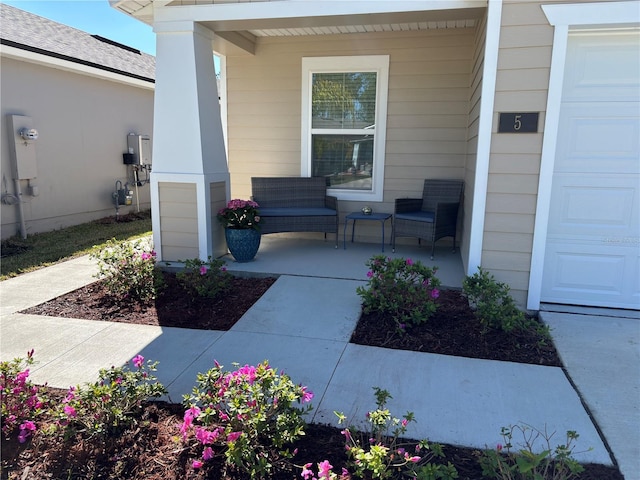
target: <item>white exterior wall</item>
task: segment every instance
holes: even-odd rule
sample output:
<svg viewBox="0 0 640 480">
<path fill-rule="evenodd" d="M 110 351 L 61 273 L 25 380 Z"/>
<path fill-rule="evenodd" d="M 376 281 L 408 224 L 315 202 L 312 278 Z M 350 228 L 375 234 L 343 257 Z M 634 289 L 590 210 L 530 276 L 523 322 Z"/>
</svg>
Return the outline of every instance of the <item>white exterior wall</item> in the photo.
<svg viewBox="0 0 640 480">
<path fill-rule="evenodd" d="M 40 188 L 38 197 L 27 196 L 27 181 L 22 182 L 24 216 L 28 234 L 57 229 L 116 214 L 112 197 L 117 179 L 126 184 L 131 169 L 123 164 L 122 156 L 127 150 L 127 134 L 131 132 L 152 135 L 153 117 L 153 85 L 142 88 L 4 57 L 1 61 L 2 78 L 1 95 L 1 144 L 2 193 L 15 194 L 11 170 L 11 158 L 6 120 L 9 114 L 29 116 L 40 135 L 35 144 L 38 177 L 34 182 Z M 1 209 L 2 239 L 19 233 L 18 206 L 2 204 Z M 150 209 L 149 184 L 138 188 L 140 209 Z M 137 209 L 135 196 L 133 206 L 120 208 L 121 215 Z"/>
</svg>

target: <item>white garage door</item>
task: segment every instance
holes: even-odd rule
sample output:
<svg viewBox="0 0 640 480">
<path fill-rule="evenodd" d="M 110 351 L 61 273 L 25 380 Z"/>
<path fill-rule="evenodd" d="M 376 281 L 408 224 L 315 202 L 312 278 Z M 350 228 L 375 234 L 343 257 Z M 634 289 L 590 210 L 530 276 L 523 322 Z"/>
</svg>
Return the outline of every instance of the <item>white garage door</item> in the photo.
<svg viewBox="0 0 640 480">
<path fill-rule="evenodd" d="M 569 38 L 552 189 L 541 300 L 545 302 L 640 309 L 640 31 L 575 33 Z"/>
</svg>

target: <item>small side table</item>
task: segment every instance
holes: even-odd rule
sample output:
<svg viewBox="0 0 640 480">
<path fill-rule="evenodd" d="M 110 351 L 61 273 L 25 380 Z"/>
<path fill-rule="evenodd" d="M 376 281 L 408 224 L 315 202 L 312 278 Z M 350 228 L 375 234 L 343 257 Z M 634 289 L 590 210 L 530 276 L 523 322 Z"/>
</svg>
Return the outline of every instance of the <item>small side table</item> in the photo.
<svg viewBox="0 0 640 480">
<path fill-rule="evenodd" d="M 385 228 L 385 222 L 392 217 L 392 214 L 386 213 L 378 213 L 364 214 L 360 212 L 353 212 L 345 216 L 345 222 L 343 236 L 343 248 L 346 249 L 346 233 L 348 221 L 351 220 L 352 222 L 352 231 L 351 242 L 353 243 L 354 239 L 354 235 L 355 225 L 357 220 L 375 220 L 381 222 L 382 236 L 382 252 L 384 252 Z"/>
</svg>

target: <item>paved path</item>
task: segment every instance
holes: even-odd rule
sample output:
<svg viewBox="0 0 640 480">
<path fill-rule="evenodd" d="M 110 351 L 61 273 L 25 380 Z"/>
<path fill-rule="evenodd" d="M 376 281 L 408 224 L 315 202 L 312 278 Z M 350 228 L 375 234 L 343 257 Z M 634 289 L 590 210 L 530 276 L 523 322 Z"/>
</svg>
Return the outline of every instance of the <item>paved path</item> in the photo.
<svg viewBox="0 0 640 480">
<path fill-rule="evenodd" d="M 37 362 L 31 378 L 59 388 L 96 379 L 98 369 L 125 363 L 140 352 L 145 358 L 159 361 L 158 377 L 168 387 L 170 400 L 178 402 L 192 388 L 197 373 L 206 371 L 216 360 L 230 368 L 232 363 L 255 363 L 268 359 L 271 365 L 288 373 L 297 382 L 307 385 L 315 394 L 310 421 L 335 424 L 334 410 L 343 412 L 355 423 L 362 422 L 366 412 L 374 407 L 373 386 L 387 389 L 393 397 L 389 409 L 398 416 L 413 410 L 417 420 L 408 433 L 413 437 L 480 448 L 500 442 L 500 427 L 522 422 L 555 433 L 554 445 L 562 439 L 566 430 L 576 430 L 580 435 L 578 450 L 592 449 L 577 456 L 579 461 L 611 464 L 611 457 L 578 394 L 561 368 L 536 366 L 351 345 L 347 342 L 360 314 L 360 301 L 354 290 L 362 281 L 283 275 L 229 332 L 205 331 L 56 318 L 15 313 L 92 281 L 96 266 L 84 257 L 0 283 L 1 325 L 0 359 L 4 360 L 23 355 L 34 347 Z M 600 358 L 618 347 L 615 343 L 599 352 L 592 350 L 567 362 L 569 373 L 580 389 L 583 383 L 580 371 L 590 372 L 600 362 L 612 396 L 628 396 L 630 402 L 616 404 L 614 413 L 606 407 L 597 409 L 596 419 L 608 439 L 621 422 L 629 424 L 611 444 L 627 480 L 638 479 L 636 440 L 633 427 L 637 426 L 637 359 L 622 357 L 618 359 L 629 371 L 628 378 L 612 376 Z M 591 327 L 569 325 L 564 315 L 553 319 L 558 335 L 589 344 Z M 599 401 L 588 388 L 581 392 L 589 406 Z M 562 355 L 568 359 L 572 343 L 557 342 Z M 587 339 L 579 340 L 571 331 L 586 331 Z M 637 355 L 638 339 L 632 336 L 619 341 L 634 342 Z M 604 334 L 594 328 L 596 339 Z M 619 415 L 623 408 L 632 415 Z"/>
</svg>

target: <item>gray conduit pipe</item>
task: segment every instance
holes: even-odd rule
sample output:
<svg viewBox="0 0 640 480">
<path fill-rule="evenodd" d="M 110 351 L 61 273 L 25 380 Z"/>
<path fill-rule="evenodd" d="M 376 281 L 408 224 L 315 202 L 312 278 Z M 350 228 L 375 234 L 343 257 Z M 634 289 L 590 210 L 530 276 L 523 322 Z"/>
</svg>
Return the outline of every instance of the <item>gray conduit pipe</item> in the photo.
<svg viewBox="0 0 640 480">
<path fill-rule="evenodd" d="M 18 198 L 18 213 L 20 224 L 20 230 L 22 239 L 26 239 L 27 235 L 26 226 L 24 218 L 23 205 L 21 187 L 19 179 L 14 179 L 15 188 L 16 194 Z"/>
</svg>

